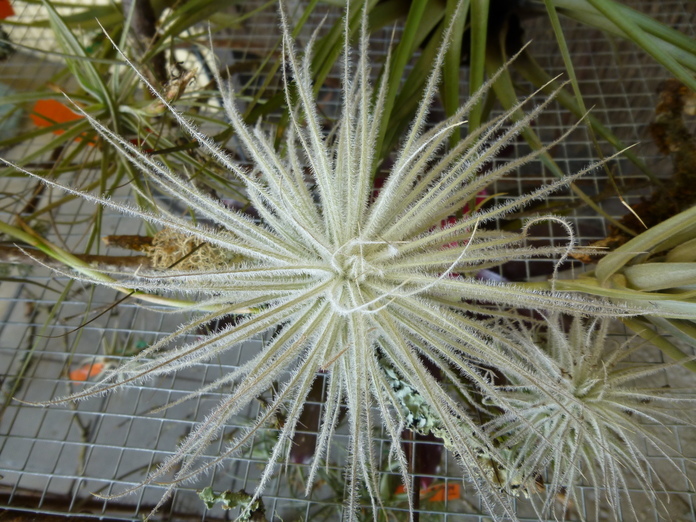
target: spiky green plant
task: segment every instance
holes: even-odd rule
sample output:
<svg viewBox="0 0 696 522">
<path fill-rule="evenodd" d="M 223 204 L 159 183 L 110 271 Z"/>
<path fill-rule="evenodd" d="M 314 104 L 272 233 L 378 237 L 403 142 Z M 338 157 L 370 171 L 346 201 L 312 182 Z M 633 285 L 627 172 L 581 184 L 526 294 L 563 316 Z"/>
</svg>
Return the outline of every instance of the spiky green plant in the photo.
<svg viewBox="0 0 696 522">
<path fill-rule="evenodd" d="M 503 468 L 507 471 L 505 487 L 524 485 L 533 494 L 531 500 L 539 499 L 536 479 L 546 477 L 546 493 L 536 507 L 541 518 L 548 517 L 560 491 L 565 491 L 563 508 L 567 509 L 575 500 L 576 486 L 583 482 L 593 488 L 596 500 L 594 513 L 584 513 L 589 519 L 600 520 L 599 508 L 606 504 L 613 519 L 622 520 L 621 501 L 625 493 L 629 512 L 622 516 L 639 520 L 627 491 L 631 481 L 637 482 L 652 506 L 660 504 L 655 490 L 664 489 L 658 475 L 646 456 L 645 446 L 671 463 L 676 473 L 683 476 L 683 471 L 668 453 L 671 448 L 652 428 L 656 425 L 692 425 L 687 413 L 693 406 L 693 394 L 667 388 L 642 386 L 641 381 L 664 371 L 671 365 L 632 363 L 626 360 L 645 344 L 632 339 L 619 344 L 608 336 L 611 321 L 574 317 L 567 332 L 560 316 L 555 315 L 540 329 L 515 328 L 510 330 L 516 342 L 534 363 L 534 379 L 511 372 L 505 375 L 508 382 L 498 388 L 507 403 L 499 403 L 501 395 L 484 400 L 502 411 L 484 429 L 505 448 Z"/>
<path fill-rule="evenodd" d="M 548 101 L 532 109 L 526 117 L 506 127 L 509 116 L 530 103 L 528 98 L 467 137 L 451 150 L 445 150 L 448 139 L 463 126 L 467 112 L 484 96 L 489 83 L 449 119 L 428 129 L 427 116 L 435 95 L 449 32 L 442 43 L 416 115 L 379 194 L 373 194 L 372 165 L 387 85 L 383 82 L 374 91 L 369 80 L 368 39 L 364 12 L 356 64 L 347 42 L 344 50 L 343 103 L 339 124 L 329 136 L 323 133 L 312 93 L 310 69 L 312 41 L 301 59 L 281 9 L 285 68 L 286 100 L 291 109 L 291 123 L 281 154 L 261 128 L 248 128 L 235 104 L 231 87 L 219 81 L 232 127 L 255 165 L 251 173 L 229 159 L 221 149 L 158 96 L 182 126 L 217 160 L 244 184 L 260 220 L 228 208 L 83 112 L 93 126 L 165 193 L 180 200 L 215 226 L 198 225 L 164 210 L 144 210 L 47 180 L 49 185 L 190 236 L 245 262 L 200 272 L 154 272 L 122 277 L 117 283 L 93 275 L 95 271 L 71 272 L 69 277 L 144 292 L 187 293 L 199 300 L 198 307 L 207 311 L 123 364 L 99 383 L 80 392 L 46 404 L 80 400 L 196 364 L 267 331 L 273 334 L 262 350 L 240 368 L 186 397 L 191 398 L 226 385 L 233 388 L 171 456 L 141 484 L 169 484 L 168 491 L 229 458 L 251 441 L 254 433 L 283 408 L 286 420 L 256 491 L 258 496 L 289 447 L 306 397 L 318 372 L 327 372 L 326 401 L 309 485 L 334 433 L 341 404 L 347 406 L 350 437 L 346 469 L 346 518 L 357 512 L 359 484 L 366 486 L 377 514 L 379 505 L 376 456 L 371 444 L 377 410 L 389 436 L 410 497 L 406 458 L 399 444 L 401 431 L 410 424 L 384 367 L 419 394 L 439 420 L 440 430 L 490 512 L 516 518 L 504 494 L 486 484 L 487 471 L 478 458 L 482 447 L 498 460 L 497 449 L 472 418 L 470 410 L 448 392 L 447 382 L 465 382 L 485 395 L 500 395 L 480 368 L 484 365 L 530 377 L 527 361 L 516 362 L 499 346 L 510 344 L 495 324 L 495 317 L 515 317 L 514 308 L 579 311 L 602 316 L 622 313 L 622 308 L 575 294 L 536 291 L 475 279 L 476 272 L 509 260 L 568 253 L 565 248 L 527 246 L 526 234 L 495 231 L 495 220 L 564 186 L 582 172 L 494 206 L 470 209 L 452 226 L 441 228 L 441 220 L 456 214 L 484 188 L 539 156 L 540 150 L 489 170 L 482 168 L 543 110 Z M 250 428 L 241 434 L 215 459 L 205 459 L 204 451 L 229 419 L 276 382 L 281 386 Z M 178 345 L 176 340 L 208 322 L 234 312 L 241 315 L 236 323 L 188 344 Z M 424 363 L 438 368 L 443 380 L 436 379 Z"/>
</svg>

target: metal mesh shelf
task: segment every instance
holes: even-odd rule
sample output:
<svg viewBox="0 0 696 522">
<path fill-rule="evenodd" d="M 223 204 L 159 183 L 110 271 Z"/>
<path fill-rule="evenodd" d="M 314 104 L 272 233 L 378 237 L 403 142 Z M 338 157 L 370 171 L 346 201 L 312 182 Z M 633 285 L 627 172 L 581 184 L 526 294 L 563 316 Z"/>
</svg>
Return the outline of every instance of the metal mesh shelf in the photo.
<svg viewBox="0 0 696 522">
<path fill-rule="evenodd" d="M 111 363 L 171 332 L 188 317 L 185 313 L 126 300 L 77 332 L 75 327 L 94 316 L 89 310 L 104 310 L 121 297 L 116 291 L 71 282 L 66 278 L 39 267 L 26 271 L 14 267 L 12 274 L 21 278 L 0 283 L 0 368 L 3 374 L 1 401 L 7 404 L 0 419 L 0 505 L 13 510 L 126 520 L 140 519 L 159 500 L 164 487 L 152 484 L 123 499 L 105 502 L 91 493 L 112 494 L 134 485 L 176 448 L 177 444 L 222 397 L 215 392 L 155 415 L 147 412 L 234 369 L 262 345 L 263 338 L 228 352 L 219 360 L 68 407 L 35 408 L 10 400 L 15 396 L 27 401 L 47 400 L 76 390 L 67 375 L 90 364 Z M 635 151 L 665 180 L 671 173 L 670 160 L 659 155 L 646 130 L 653 117 L 658 87 L 667 74 L 636 47 L 568 22 L 565 29 L 582 91 L 593 114 L 626 143 L 640 143 Z M 241 457 L 229 460 L 195 483 L 182 486 L 159 515 L 164 520 L 227 520 L 231 515 L 218 507 L 207 511 L 195 492 L 208 484 L 219 490 L 253 490 L 275 431 L 265 430 L 256 435 L 252 448 Z M 285 520 L 337 520 L 342 493 L 330 480 L 341 478 L 342 467 L 333 464 L 309 497 L 304 497 L 303 480 L 309 465 L 297 463 L 278 471 L 263 495 L 266 511 Z M 232 35 L 216 40 L 216 52 L 226 61 L 250 55 L 262 56 L 277 43 L 278 23 L 272 9 L 250 19 Z M 54 55 L 22 50 L 0 65 L 0 81 L 18 91 L 40 87 L 61 65 Z M 666 460 L 652 451 L 650 461 L 663 474 L 665 510 L 674 520 L 694 520 L 694 487 L 673 472 Z M 95 207 L 77 199 L 61 207 L 53 218 L 57 225 L 47 237 L 78 251 L 86 245 L 85 224 Z M 460 499 L 421 503 L 421 521 L 481 522 L 487 518 L 473 492 L 464 488 Z M 689 35 L 696 35 L 695 5 L 687 1 L 644 2 L 630 4 Z M 583 126 L 552 151 L 562 169 L 571 174 L 593 162 L 597 155 Z M 539 19 L 527 25 L 527 38 L 533 38 L 532 53 L 551 74 L 563 73 L 564 67 L 549 28 Z M 665 426 L 665 441 L 680 453 L 674 459 L 691 481 L 696 481 L 696 433 L 682 426 Z M 37 184 L 22 178 L 0 179 L 0 193 L 21 195 L 0 205 L 0 219 L 7 220 L 29 199 Z M 520 193 L 554 178 L 540 163 L 527 166 L 517 176 L 494 187 L 497 193 Z M 621 159 L 614 173 L 628 203 L 636 202 L 645 192 L 644 176 L 631 164 Z M 542 140 L 549 142 L 574 123 L 574 118 L 554 104 L 534 125 Z M 570 215 L 583 244 L 606 237 L 606 221 L 582 208 Z M 28 47 L 52 50 L 50 30 L 7 27 L 11 40 Z M 102 235 L 145 233 L 141 222 L 107 210 L 103 216 Z M 258 401 L 208 450 L 211 458 L 218 454 L 227 439 L 257 415 L 262 405 Z M 434 479 L 447 486 L 461 483 L 461 473 L 454 461 L 444 456 Z M 604 172 L 598 169 L 577 182 L 589 195 L 603 194 L 608 184 Z M 523 279 L 548 270 L 549 261 L 527 261 L 510 277 Z M 642 489 L 634 483 L 630 493 L 643 520 L 652 520 L 653 507 L 641 502 Z M 550 224 L 539 225 L 541 238 L 564 245 L 568 238 Z M 655 385 L 693 384 L 690 374 L 676 369 Z M 43 144 L 36 141 L 0 152 L 9 159 L 21 157 Z M 390 31 L 373 38 L 374 59 L 381 60 L 389 43 Z M 602 205 L 611 215 L 620 216 L 626 212 L 616 197 L 604 198 Z M 42 7 L 23 4 L 16 17 L 28 21 L 38 16 Z M 394 520 L 407 520 L 406 503 L 387 508 Z M 347 435 L 338 433 L 331 460 L 338 463 Z M 593 491 L 587 487 L 579 497 L 589 514 L 594 504 Z M 569 193 L 557 193 L 548 200 L 573 205 L 578 199 Z M 382 433 L 374 440 L 385 459 L 388 452 L 388 436 Z M 521 519 L 536 520 L 534 512 L 521 500 L 518 507 Z M 642 358 L 657 363 L 663 361 L 659 351 L 646 350 Z M 521 140 L 507 154 L 514 158 L 528 150 Z M 326 92 L 326 106 L 338 103 L 338 92 Z M 612 337 L 623 343 L 626 334 L 618 325 Z M 41 198 L 44 205 L 59 193 L 48 190 Z M 123 187 L 115 197 L 129 198 L 129 190 Z M 462 97 L 468 89 L 463 69 Z M 309 25 L 316 27 L 322 16 L 315 16 Z M 63 291 L 66 296 L 56 308 L 54 304 Z M 337 76 L 329 84 L 341 85 Z M 121 256 L 122 250 L 105 249 Z M 312 405 L 321 409 L 321 399 Z"/>
</svg>

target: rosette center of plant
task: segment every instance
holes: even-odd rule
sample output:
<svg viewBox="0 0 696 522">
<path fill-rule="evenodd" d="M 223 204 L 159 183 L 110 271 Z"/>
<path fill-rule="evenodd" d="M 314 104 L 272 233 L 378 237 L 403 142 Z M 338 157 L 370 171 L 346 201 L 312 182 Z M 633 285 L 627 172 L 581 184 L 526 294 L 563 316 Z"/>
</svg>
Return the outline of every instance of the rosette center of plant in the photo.
<svg viewBox="0 0 696 522">
<path fill-rule="evenodd" d="M 342 315 L 358 312 L 374 312 L 374 307 L 383 305 L 384 298 L 389 297 L 390 293 L 376 290 L 385 280 L 385 268 L 384 260 L 394 255 L 390 246 L 384 241 L 372 241 L 355 238 L 348 241 L 334 251 L 330 259 L 331 267 L 334 273 L 335 284 L 330 300 L 334 310 Z"/>
<path fill-rule="evenodd" d="M 365 282 L 370 278 L 381 278 L 385 275 L 382 267 L 376 262 L 377 254 L 384 250 L 384 242 L 373 242 L 356 239 L 352 239 L 336 250 L 331 260 L 332 265 L 337 274 L 337 278 L 350 284 L 358 285 Z"/>
</svg>

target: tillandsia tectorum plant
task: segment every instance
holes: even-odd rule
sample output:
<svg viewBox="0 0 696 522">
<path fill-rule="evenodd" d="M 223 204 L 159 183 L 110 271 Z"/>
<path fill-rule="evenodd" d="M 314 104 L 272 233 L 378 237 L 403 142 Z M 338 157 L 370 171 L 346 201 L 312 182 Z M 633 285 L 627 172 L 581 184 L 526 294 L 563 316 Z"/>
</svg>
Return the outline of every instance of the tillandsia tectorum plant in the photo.
<svg viewBox="0 0 696 522">
<path fill-rule="evenodd" d="M 641 381 L 680 363 L 664 364 L 629 363 L 627 359 L 645 344 L 632 339 L 620 344 L 608 336 L 611 322 L 605 319 L 589 319 L 575 316 L 567 330 L 561 317 L 555 314 L 539 329 L 510 328 L 514 341 L 535 365 L 535 380 L 511 372 L 506 375 L 507 383 L 498 387 L 507 404 L 498 403 L 499 396 L 483 400 L 500 409 L 501 413 L 483 427 L 505 449 L 503 453 L 508 460 L 500 467 L 514 471 L 506 477 L 505 487 L 524 487 L 536 493 L 544 490 L 547 495 L 530 495 L 541 518 L 546 518 L 556 503 L 558 491 L 565 491 L 563 509 L 567 509 L 577 497 L 575 487 L 582 482 L 594 489 L 596 512 L 583 514 L 589 519 L 600 520 L 600 510 L 606 504 L 611 517 L 617 520 L 628 518 L 639 520 L 628 492 L 629 485 L 636 482 L 652 506 L 663 506 L 655 491 L 665 488 L 645 453 L 644 444 L 671 464 L 678 476 L 686 476 L 667 451 L 675 451 L 651 429 L 655 426 L 692 426 L 692 419 L 685 415 L 693 406 L 693 396 L 663 387 L 646 387 Z M 546 476 L 546 488 L 540 488 L 537 479 Z M 622 498 L 626 498 L 622 517 Z"/>
<path fill-rule="evenodd" d="M 199 299 L 199 307 L 206 312 L 135 356 L 94 386 L 48 404 L 79 400 L 196 364 L 264 332 L 273 334 L 263 349 L 239 368 L 185 398 L 191 398 L 230 384 L 233 389 L 165 462 L 140 484 L 166 483 L 170 494 L 177 485 L 219 464 L 251 442 L 254 432 L 272 420 L 281 407 L 286 419 L 257 489 L 258 496 L 280 461 L 287 455 L 306 397 L 318 372 L 325 372 L 327 383 L 321 428 L 309 478 L 310 485 L 336 427 L 340 406 L 345 404 L 350 435 L 346 468 L 346 518 L 352 518 L 358 508 L 358 487 L 362 484 L 370 494 L 376 518 L 379 509 L 378 468 L 371 440 L 377 412 L 391 439 L 393 456 L 399 462 L 407 493 L 410 487 L 405 456 L 399 445 L 401 431 L 412 423 L 390 381 L 400 379 L 419 395 L 438 419 L 439 429 L 490 513 L 516 518 L 506 495 L 486 481 L 488 474 L 479 457 L 482 447 L 496 460 L 503 461 L 496 447 L 465 406 L 448 392 L 446 384 L 466 382 L 475 393 L 506 400 L 480 367 L 485 366 L 533 379 L 526 353 L 519 353 L 495 321 L 516 316 L 514 308 L 536 309 L 610 316 L 626 312 L 623 307 L 575 294 L 526 290 L 518 286 L 475 279 L 477 272 L 512 259 L 567 254 L 568 248 L 527 246 L 525 234 L 495 231 L 494 220 L 560 188 L 582 172 L 488 208 L 470 208 L 453 226 L 440 227 L 441 220 L 456 214 L 484 188 L 540 155 L 540 150 L 489 170 L 482 168 L 544 109 L 548 101 L 532 109 L 526 117 L 506 127 L 508 117 L 531 102 L 523 100 L 509 112 L 474 131 L 451 150 L 445 150 L 450 137 L 465 123 L 466 114 L 482 97 L 489 83 L 451 118 L 430 128 L 426 121 L 435 93 L 449 34 L 442 43 L 415 118 L 378 194 L 373 188 L 374 142 L 387 88 L 385 81 L 373 90 L 369 80 L 367 18 L 364 12 L 356 59 L 345 37 L 342 115 L 333 133 L 323 134 L 309 80 L 313 38 L 301 59 L 281 8 L 286 97 L 292 119 L 281 154 L 261 128 L 249 128 L 243 122 L 230 87 L 218 79 L 230 123 L 254 164 L 252 173 L 238 165 L 155 92 L 180 124 L 218 161 L 243 183 L 260 219 L 230 209 L 83 112 L 94 127 L 166 194 L 183 202 L 214 226 L 199 225 L 164 210 L 144 210 L 46 180 L 50 184 L 92 201 L 188 235 L 229 254 L 229 264 L 205 270 L 140 273 L 112 283 L 84 272 L 70 274 L 72 278 L 155 293 L 185 292 Z M 250 428 L 241 434 L 215 459 L 206 458 L 205 450 L 230 418 L 275 383 L 280 383 L 274 396 Z M 177 345 L 177 339 L 204 324 L 230 314 L 239 314 L 238 321 L 188 344 Z M 436 379 L 426 365 L 437 368 L 443 379 Z"/>
</svg>

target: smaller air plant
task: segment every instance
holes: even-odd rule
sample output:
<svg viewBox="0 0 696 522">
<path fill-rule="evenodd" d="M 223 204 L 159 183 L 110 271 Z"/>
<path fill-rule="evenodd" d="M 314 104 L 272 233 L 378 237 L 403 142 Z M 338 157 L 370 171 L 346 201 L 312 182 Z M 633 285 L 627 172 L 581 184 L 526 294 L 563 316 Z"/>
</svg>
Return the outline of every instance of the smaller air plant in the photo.
<svg viewBox="0 0 696 522">
<path fill-rule="evenodd" d="M 540 517 L 546 517 L 560 498 L 564 512 L 573 504 L 574 488 L 583 482 L 593 488 L 597 501 L 594 515 L 585 514 L 589 519 L 599 520 L 600 505 L 606 504 L 615 519 L 622 520 L 621 501 L 624 494 L 633 519 L 638 520 L 630 498 L 625 492 L 630 482 L 637 481 L 652 505 L 659 502 L 656 491 L 665 489 L 645 454 L 646 445 L 673 464 L 678 475 L 684 473 L 665 450 L 670 447 L 650 429 L 655 425 L 692 425 L 685 416 L 687 403 L 692 409 L 694 400 L 667 388 L 641 387 L 641 381 L 664 371 L 671 365 L 629 363 L 628 357 L 644 345 L 632 338 L 622 344 L 614 343 L 608 335 L 610 320 L 574 317 L 567 332 L 562 317 L 554 313 L 546 323 L 536 329 L 511 328 L 513 341 L 534 365 L 534 378 L 515 374 L 514 370 L 506 373 L 507 382 L 497 387 L 499 393 L 483 401 L 501 412 L 483 428 L 499 445 L 506 461 L 493 463 L 500 473 L 501 489 L 516 494 L 521 492 L 530 497 Z"/>
</svg>

